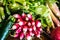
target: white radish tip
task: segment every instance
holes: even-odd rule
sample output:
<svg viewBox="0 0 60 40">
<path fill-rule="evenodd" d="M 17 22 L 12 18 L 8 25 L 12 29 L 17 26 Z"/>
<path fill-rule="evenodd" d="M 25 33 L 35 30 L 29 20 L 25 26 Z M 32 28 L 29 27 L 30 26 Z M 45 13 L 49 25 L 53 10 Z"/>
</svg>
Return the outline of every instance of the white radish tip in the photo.
<svg viewBox="0 0 60 40">
<path fill-rule="evenodd" d="M 32 28 L 29 28 L 29 31 L 32 31 Z"/>
<path fill-rule="evenodd" d="M 23 20 L 22 22 L 21 20 L 19 23 L 20 26 L 23 26 L 24 24 Z"/>
<path fill-rule="evenodd" d="M 34 20 L 32 23 L 33 27 L 35 24 Z"/>
<path fill-rule="evenodd" d="M 21 18 L 16 21 L 19 22 L 23 20 Z"/>
<path fill-rule="evenodd" d="M 12 30 L 18 29 L 17 28 L 14 24 L 12 27 Z"/>
<path fill-rule="evenodd" d="M 25 19 L 26 18 L 26 14 L 24 13 L 22 13 L 22 18 Z"/>
<path fill-rule="evenodd" d="M 31 40 L 31 38 L 30 34 L 27 33 L 26 35 L 26 39 L 29 40 Z"/>
<path fill-rule="evenodd" d="M 39 38 L 40 38 L 40 34 L 37 34 L 36 37 Z"/>
<path fill-rule="evenodd" d="M 36 26 L 33 26 L 33 30 L 36 31 Z"/>
<path fill-rule="evenodd" d="M 32 37 L 34 36 L 34 33 L 33 32 L 29 32 Z"/>
<path fill-rule="evenodd" d="M 17 24 L 16 22 L 12 27 L 13 30 L 17 29 L 19 26 L 18 22 Z"/>
<path fill-rule="evenodd" d="M 28 22 L 28 26 L 31 26 L 31 24 L 32 23 Z"/>
<path fill-rule="evenodd" d="M 29 19 L 30 18 L 26 17 L 25 20 L 28 21 Z"/>
<path fill-rule="evenodd" d="M 23 32 L 26 33 L 27 32 L 27 28 L 23 28 Z"/>
<path fill-rule="evenodd" d="M 29 36 L 28 35 L 27 40 L 31 40 L 32 38 L 33 37 Z"/>
</svg>

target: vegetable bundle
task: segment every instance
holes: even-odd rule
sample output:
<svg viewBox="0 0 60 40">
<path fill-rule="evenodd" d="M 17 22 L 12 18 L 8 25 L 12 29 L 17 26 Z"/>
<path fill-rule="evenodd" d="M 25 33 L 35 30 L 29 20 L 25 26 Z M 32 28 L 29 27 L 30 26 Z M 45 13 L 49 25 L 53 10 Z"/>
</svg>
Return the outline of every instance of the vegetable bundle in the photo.
<svg viewBox="0 0 60 40">
<path fill-rule="evenodd" d="M 40 38 L 40 35 L 42 31 L 41 24 L 39 20 L 35 20 L 37 21 L 33 20 L 33 18 L 31 14 L 27 14 L 27 15 L 24 13 L 23 12 L 21 17 L 19 14 L 14 14 L 14 17 L 17 19 L 15 24 L 13 25 L 11 29 L 14 30 L 15 30 L 13 37 L 16 38 L 20 38 L 20 40 L 21 40 L 25 37 L 27 40 L 31 40 L 32 38 L 32 37 L 36 36 L 36 37 Z"/>
<path fill-rule="evenodd" d="M 4 27 L 4 29 L 2 28 L 4 23 L 8 23 L 4 25 L 12 25 L 12 26 L 9 26 L 9 27 L 12 27 L 11 30 L 14 30 L 15 33 L 18 30 L 21 31 L 21 33 L 19 32 L 19 34 L 16 34 L 16 35 L 11 35 L 11 36 L 14 36 L 16 37 L 19 36 L 19 35 L 22 36 L 22 38 L 21 39 L 23 39 L 23 37 L 25 37 L 26 35 L 25 35 L 26 33 L 29 33 L 28 35 L 31 36 L 29 35 L 30 34 L 30 32 L 26 32 L 26 31 L 29 31 L 29 28 L 31 27 L 31 28 L 33 28 L 33 25 L 35 25 L 35 27 L 37 30 L 40 30 L 39 28 L 40 28 L 41 25 L 42 33 L 48 34 L 49 35 L 49 37 L 52 37 L 49 34 L 51 34 L 51 30 L 54 30 L 56 27 L 60 27 L 60 11 L 59 11 L 59 8 L 56 3 L 58 3 L 58 1 L 57 0 L 0 0 L 0 28 L 2 28 L 2 30 L 1 31 L 3 30 L 4 32 L 3 34 L 5 34 L 5 32 L 10 30 L 6 30 L 6 28 L 8 29 L 8 26 L 6 26 L 6 28 Z M 12 16 L 13 15 L 13 17 L 10 18 L 16 18 L 16 21 L 11 24 L 10 23 L 6 22 L 7 19 L 9 19 L 9 16 Z M 6 34 L 5 36 L 4 35 L 2 36 L 1 40 L 4 40 L 4 38 L 6 37 L 6 35 L 10 34 L 10 33 Z M 24 26 L 21 26 L 22 28 L 21 30 L 19 30 L 20 25 L 25 25 L 25 27 Z M 35 37 L 35 36 L 37 37 L 36 34 L 33 32 Z M 33 31 L 33 29 L 30 29 L 30 31 Z M 24 32 L 22 30 L 24 30 L 26 33 L 24 34 Z M 32 24 L 32 22 L 35 22 L 35 24 L 34 23 Z M 39 31 L 38 34 L 41 32 Z M 54 40 L 57 40 L 57 39 L 54 39 Z M 13 19 L 12 21 L 14 21 Z M 35 20 L 37 20 L 37 22 Z M 28 27 L 29 25 L 30 27 Z M 26 28 L 26 30 L 24 28 Z M 22 35 L 20 35 L 20 34 L 22 34 Z M 44 31 L 46 31 L 44 32 Z M 18 35 L 16 36 L 16 35 Z M 14 23 L 14 24 L 13 24 Z M 25 25 L 26 24 L 26 25 Z M 27 27 L 26 26 L 27 26 Z M 39 26 L 39 27 L 38 26 Z M 5 30 L 4 29 L 5 29 Z M 18 32 L 17 33 L 18 33 Z M 45 32 L 46 32 L 46 33 Z M 42 35 L 42 34 L 41 34 Z M 39 35 L 38 35 L 39 36 Z M 55 35 L 54 35 L 55 36 Z M 3 37 L 4 37 L 4 38 Z M 39 37 L 40 38 L 40 37 Z M 3 38 L 3 39 L 2 38 Z M 52 39 L 52 38 L 51 38 Z"/>
</svg>

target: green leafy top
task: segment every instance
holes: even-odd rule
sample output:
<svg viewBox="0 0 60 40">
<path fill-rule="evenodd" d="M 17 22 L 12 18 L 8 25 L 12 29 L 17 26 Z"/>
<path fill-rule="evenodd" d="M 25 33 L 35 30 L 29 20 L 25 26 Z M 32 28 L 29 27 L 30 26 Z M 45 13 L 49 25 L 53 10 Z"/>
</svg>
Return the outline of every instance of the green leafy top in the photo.
<svg viewBox="0 0 60 40">
<path fill-rule="evenodd" d="M 38 17 L 38 19 L 40 19 L 43 27 L 47 27 L 47 26 L 51 27 L 52 25 L 52 18 L 51 20 L 49 11 L 46 6 L 42 5 L 41 5 L 35 9 L 35 13 L 41 17 Z"/>
</svg>

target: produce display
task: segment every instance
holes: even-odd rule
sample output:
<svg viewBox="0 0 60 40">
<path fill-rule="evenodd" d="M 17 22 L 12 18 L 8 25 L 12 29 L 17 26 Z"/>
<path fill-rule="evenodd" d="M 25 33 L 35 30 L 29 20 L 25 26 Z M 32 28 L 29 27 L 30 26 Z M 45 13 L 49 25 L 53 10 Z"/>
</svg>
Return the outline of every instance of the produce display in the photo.
<svg viewBox="0 0 60 40">
<path fill-rule="evenodd" d="M 60 40 L 60 9 L 59 11 L 60 8 L 60 4 L 59 6 L 60 2 L 59 0 L 0 0 L 0 40 Z"/>
</svg>

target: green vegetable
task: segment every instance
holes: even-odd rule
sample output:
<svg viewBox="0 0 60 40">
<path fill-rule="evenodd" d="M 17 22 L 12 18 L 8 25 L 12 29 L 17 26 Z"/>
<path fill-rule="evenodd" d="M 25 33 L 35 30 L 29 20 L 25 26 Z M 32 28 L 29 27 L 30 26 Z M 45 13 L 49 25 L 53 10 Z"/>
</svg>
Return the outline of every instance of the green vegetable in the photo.
<svg viewBox="0 0 60 40">
<path fill-rule="evenodd" d="M 9 9 L 7 5 L 5 6 L 7 14 L 10 15 L 11 14 Z"/>
<path fill-rule="evenodd" d="M 6 40 L 7 37 L 9 33 L 9 29 L 11 28 L 15 21 L 15 18 L 14 17 L 10 17 L 9 21 L 6 26 L 3 30 L 0 38 L 2 39 L 0 40 Z"/>
<path fill-rule="evenodd" d="M 41 16 L 36 18 L 40 19 L 43 27 L 51 27 L 52 25 L 52 20 L 49 12 L 46 6 L 42 5 L 38 6 L 35 10 L 36 15 L 40 15 Z"/>
<path fill-rule="evenodd" d="M 1 15 L 0 17 L 0 22 L 2 22 Z"/>
<path fill-rule="evenodd" d="M 3 4 L 4 6 L 8 3 L 7 2 L 6 0 L 3 0 Z"/>
<path fill-rule="evenodd" d="M 17 3 L 13 3 L 15 4 L 9 4 L 9 8 L 13 11 L 19 10 L 20 9 L 20 5 Z"/>
<path fill-rule="evenodd" d="M 16 0 L 14 1 L 22 4 L 22 5 L 26 4 L 26 0 Z"/>
<path fill-rule="evenodd" d="M 3 5 L 3 0 L 0 0 L 0 5 Z"/>
<path fill-rule="evenodd" d="M 0 21 L 1 23 L 2 19 L 5 19 L 4 8 L 2 7 L 0 7 Z"/>
</svg>

